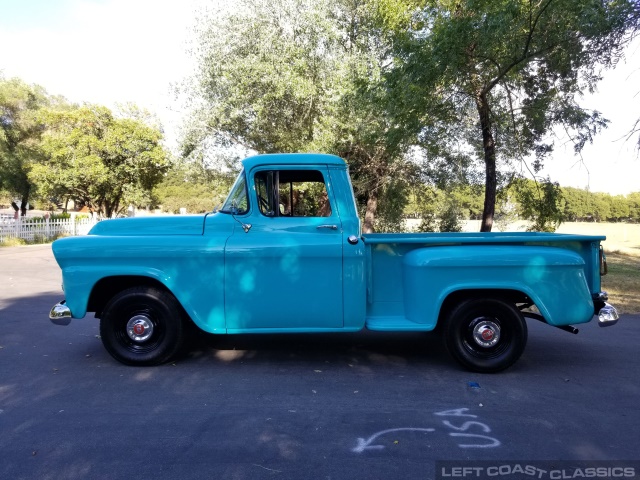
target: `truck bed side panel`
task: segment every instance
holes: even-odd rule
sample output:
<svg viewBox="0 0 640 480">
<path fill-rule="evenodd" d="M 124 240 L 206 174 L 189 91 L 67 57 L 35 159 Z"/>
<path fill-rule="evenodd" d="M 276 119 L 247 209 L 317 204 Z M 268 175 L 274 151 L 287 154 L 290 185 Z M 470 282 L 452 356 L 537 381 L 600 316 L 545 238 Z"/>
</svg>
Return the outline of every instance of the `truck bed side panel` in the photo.
<svg viewBox="0 0 640 480">
<path fill-rule="evenodd" d="M 367 328 L 379 330 L 430 330 L 435 327 L 442 303 L 447 296 L 458 290 L 515 290 L 530 297 L 536 304 L 547 321 L 554 326 L 588 322 L 593 316 L 593 303 L 591 295 L 600 291 L 599 258 L 599 244 L 605 237 L 593 236 L 522 232 L 496 233 L 483 233 L 367 234 L 363 236 L 367 249 Z"/>
<path fill-rule="evenodd" d="M 406 316 L 409 321 L 434 327 L 441 307 L 447 296 L 454 292 L 464 290 L 514 290 L 524 293 L 532 299 L 550 325 L 568 325 L 588 322 L 593 316 L 593 303 L 587 283 L 582 257 L 573 251 L 551 247 L 523 246 L 476 246 L 436 247 L 416 249 L 406 255 L 403 262 L 404 302 Z"/>
</svg>

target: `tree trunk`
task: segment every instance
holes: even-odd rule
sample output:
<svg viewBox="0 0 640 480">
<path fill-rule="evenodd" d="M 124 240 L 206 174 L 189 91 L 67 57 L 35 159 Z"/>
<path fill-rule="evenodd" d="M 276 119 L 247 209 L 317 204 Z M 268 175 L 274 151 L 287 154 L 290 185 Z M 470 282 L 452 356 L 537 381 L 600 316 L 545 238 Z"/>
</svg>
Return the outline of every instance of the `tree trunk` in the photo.
<svg viewBox="0 0 640 480">
<path fill-rule="evenodd" d="M 110 201 L 109 200 L 105 200 L 103 204 L 106 218 L 113 218 L 113 207 Z"/>
<path fill-rule="evenodd" d="M 496 176 L 496 163 L 495 142 L 492 132 L 492 126 L 490 116 L 490 110 L 487 98 L 486 93 L 481 93 L 476 99 L 483 139 L 483 144 L 485 168 L 485 192 L 484 207 L 480 231 L 489 233 L 492 229 L 495 210 L 497 181 Z"/>
<path fill-rule="evenodd" d="M 373 227 L 377 210 L 378 196 L 377 190 L 370 190 L 367 201 L 365 216 L 363 227 L 363 233 L 373 233 L 374 231 Z"/>
<path fill-rule="evenodd" d="M 20 208 L 21 212 L 21 216 L 26 216 L 27 212 L 27 208 L 29 197 L 30 190 L 30 186 L 28 184 L 23 192 L 21 200 L 21 206 Z"/>
</svg>

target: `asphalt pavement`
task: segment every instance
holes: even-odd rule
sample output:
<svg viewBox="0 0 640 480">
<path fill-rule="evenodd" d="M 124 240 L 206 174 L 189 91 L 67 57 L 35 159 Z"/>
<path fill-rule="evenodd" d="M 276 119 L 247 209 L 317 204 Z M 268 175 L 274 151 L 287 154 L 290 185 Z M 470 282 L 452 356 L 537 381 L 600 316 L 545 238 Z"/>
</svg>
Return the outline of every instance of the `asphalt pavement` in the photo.
<svg viewBox="0 0 640 480">
<path fill-rule="evenodd" d="M 101 346 L 97 320 L 90 316 L 62 328 L 47 320 L 50 307 L 63 298 L 60 273 L 48 245 L 0 248 L 0 479 L 346 479 L 519 478 L 640 478 L 640 356 L 638 350 L 640 315 L 626 315 L 615 326 L 600 329 L 594 321 L 581 327 L 578 336 L 529 320 L 529 344 L 518 364 L 500 374 L 477 374 L 464 371 L 450 358 L 440 338 L 433 334 L 360 332 L 355 334 L 196 336 L 175 362 L 158 367 L 128 367 L 115 362 Z"/>
</svg>

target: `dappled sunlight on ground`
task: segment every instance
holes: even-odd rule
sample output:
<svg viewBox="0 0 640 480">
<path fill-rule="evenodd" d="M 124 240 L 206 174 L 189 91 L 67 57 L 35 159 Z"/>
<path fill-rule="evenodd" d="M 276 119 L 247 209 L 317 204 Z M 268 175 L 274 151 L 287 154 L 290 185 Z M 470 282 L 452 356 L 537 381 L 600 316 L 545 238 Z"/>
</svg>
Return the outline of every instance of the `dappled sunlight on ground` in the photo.
<svg viewBox="0 0 640 480">
<path fill-rule="evenodd" d="M 214 353 L 215 358 L 224 362 L 230 362 L 238 360 L 244 358 L 247 352 L 239 350 L 220 350 Z"/>
</svg>

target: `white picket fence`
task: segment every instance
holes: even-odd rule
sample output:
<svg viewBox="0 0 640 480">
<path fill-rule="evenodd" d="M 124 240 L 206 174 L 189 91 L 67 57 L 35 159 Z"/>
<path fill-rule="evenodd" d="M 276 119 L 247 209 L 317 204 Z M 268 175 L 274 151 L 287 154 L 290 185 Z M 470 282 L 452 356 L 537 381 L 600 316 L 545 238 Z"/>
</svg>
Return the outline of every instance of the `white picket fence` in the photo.
<svg viewBox="0 0 640 480">
<path fill-rule="evenodd" d="M 63 219 L 21 218 L 14 220 L 0 222 L 0 243 L 10 238 L 19 238 L 31 242 L 49 240 L 58 236 L 65 235 L 75 236 L 78 235 L 86 235 L 89 231 L 98 221 L 95 217 L 85 218 L 73 218 Z"/>
</svg>

